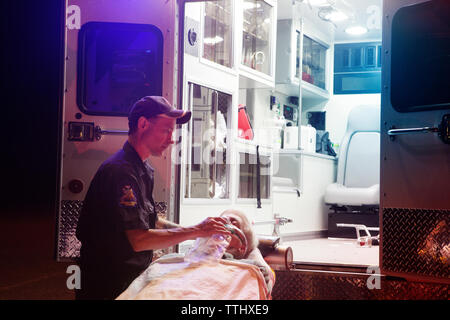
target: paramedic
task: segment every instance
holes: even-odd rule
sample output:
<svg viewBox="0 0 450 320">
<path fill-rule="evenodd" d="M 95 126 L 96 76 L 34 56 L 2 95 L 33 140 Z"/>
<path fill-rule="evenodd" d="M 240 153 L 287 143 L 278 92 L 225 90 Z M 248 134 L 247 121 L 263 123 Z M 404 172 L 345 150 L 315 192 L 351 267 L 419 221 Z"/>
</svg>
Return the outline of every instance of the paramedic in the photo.
<svg viewBox="0 0 450 320">
<path fill-rule="evenodd" d="M 241 211 L 233 209 L 228 209 L 221 213 L 220 217 L 224 218 L 235 227 L 241 230 L 245 236 L 247 241 L 247 249 L 244 253 L 239 250 L 239 246 L 234 246 L 232 241 L 230 244 L 224 257 L 226 259 L 239 259 L 240 261 L 255 265 L 260 269 L 265 279 L 270 294 L 275 282 L 275 277 L 273 272 L 270 267 L 264 259 L 258 247 L 258 240 L 253 230 L 250 222 L 246 215 Z"/>
<path fill-rule="evenodd" d="M 154 170 L 147 162 L 149 156 L 161 156 L 164 150 L 173 143 L 172 136 L 175 125 L 186 123 L 191 118 L 191 112 L 174 109 L 165 98 L 157 96 L 148 96 L 141 99 L 134 104 L 128 117 L 129 131 L 127 141 L 121 149 L 102 164 L 93 178 L 85 199 L 78 223 L 76 234 L 82 245 L 80 251 L 81 289 L 76 290 L 76 299 L 115 299 L 152 262 L 153 250 L 171 247 L 183 241 L 218 234 L 231 235 L 225 227 L 226 220 L 220 217 L 208 218 L 197 225 L 190 227 L 182 227 L 160 218 L 156 214 L 152 193 L 154 182 Z"/>
</svg>

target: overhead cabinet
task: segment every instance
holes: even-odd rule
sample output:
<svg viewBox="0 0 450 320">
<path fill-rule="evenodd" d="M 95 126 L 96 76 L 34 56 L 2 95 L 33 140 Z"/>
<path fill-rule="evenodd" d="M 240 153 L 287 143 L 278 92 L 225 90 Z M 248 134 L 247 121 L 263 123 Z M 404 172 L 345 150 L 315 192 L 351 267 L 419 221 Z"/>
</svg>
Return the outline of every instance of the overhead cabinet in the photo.
<svg viewBox="0 0 450 320">
<path fill-rule="evenodd" d="M 243 79 L 239 82 L 241 88 L 274 87 L 275 58 L 276 36 L 275 38 L 276 27 L 276 2 L 261 0 L 246 0 L 244 1 L 237 1 L 237 7 L 239 12 L 237 25 L 240 26 L 240 37 L 238 38 L 240 51 L 240 75 Z"/>
<path fill-rule="evenodd" d="M 233 10 L 232 0 L 220 0 L 218 1 L 213 1 L 205 2 L 204 6 L 203 23 L 203 42 L 202 57 L 216 63 L 228 68 L 233 68 L 233 47 L 232 38 Z"/>
<path fill-rule="evenodd" d="M 302 98 L 305 100 L 325 100 L 329 98 L 328 79 L 329 50 L 330 46 L 313 35 L 303 31 L 303 23 L 301 19 L 278 20 L 277 31 L 277 54 L 276 79 L 277 89 L 281 92 L 290 95 L 298 96 L 300 91 L 299 87 L 301 84 L 302 92 Z"/>
<path fill-rule="evenodd" d="M 364 43 L 358 43 L 336 44 L 334 47 L 334 94 L 372 94 L 381 92 L 381 62 L 382 58 L 381 51 L 382 46 L 381 42 L 368 42 Z"/>
</svg>

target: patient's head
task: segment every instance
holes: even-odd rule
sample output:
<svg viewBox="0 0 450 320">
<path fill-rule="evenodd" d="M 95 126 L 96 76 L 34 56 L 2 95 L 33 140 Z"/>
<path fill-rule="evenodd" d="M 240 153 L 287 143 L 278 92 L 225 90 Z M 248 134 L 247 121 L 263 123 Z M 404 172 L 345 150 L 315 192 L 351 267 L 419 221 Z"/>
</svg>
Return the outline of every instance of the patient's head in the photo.
<svg viewBox="0 0 450 320">
<path fill-rule="evenodd" d="M 220 216 L 228 219 L 233 226 L 241 230 L 244 234 L 247 240 L 247 249 L 245 253 L 239 254 L 236 247 L 232 241 L 228 247 L 227 251 L 237 258 L 246 258 L 250 252 L 256 248 L 258 244 L 258 241 L 254 232 L 253 231 L 250 221 L 244 213 L 240 211 L 232 209 L 228 209 L 221 213 Z"/>
</svg>

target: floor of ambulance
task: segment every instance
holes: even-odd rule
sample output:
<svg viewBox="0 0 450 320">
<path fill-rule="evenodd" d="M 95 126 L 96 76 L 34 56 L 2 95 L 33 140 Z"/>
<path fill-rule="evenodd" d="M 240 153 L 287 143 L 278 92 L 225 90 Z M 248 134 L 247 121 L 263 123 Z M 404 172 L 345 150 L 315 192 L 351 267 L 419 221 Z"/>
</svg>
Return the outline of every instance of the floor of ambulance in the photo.
<svg viewBox="0 0 450 320">
<path fill-rule="evenodd" d="M 295 263 L 330 265 L 339 265 L 360 267 L 379 266 L 379 246 L 375 245 L 370 247 L 364 247 L 358 246 L 355 239 L 325 238 L 316 238 L 314 239 L 303 240 L 283 241 L 280 245 L 292 247 L 293 253 L 293 259 Z"/>
</svg>

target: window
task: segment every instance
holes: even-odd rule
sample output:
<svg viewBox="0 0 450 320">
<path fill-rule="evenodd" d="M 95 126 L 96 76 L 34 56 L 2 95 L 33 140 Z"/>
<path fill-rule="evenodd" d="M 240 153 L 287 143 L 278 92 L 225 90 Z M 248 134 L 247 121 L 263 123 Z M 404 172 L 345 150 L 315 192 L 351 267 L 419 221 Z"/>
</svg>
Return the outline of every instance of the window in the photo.
<svg viewBox="0 0 450 320">
<path fill-rule="evenodd" d="M 82 26 L 79 36 L 78 92 L 77 102 L 80 110 L 87 114 L 102 115 L 127 116 L 133 103 L 143 96 L 150 95 L 162 95 L 162 84 L 163 36 L 159 29 L 151 25 L 117 23 L 89 22 Z"/>
<path fill-rule="evenodd" d="M 450 108 L 450 55 L 450 35 L 444 2 L 435 5 L 439 7 L 434 7 L 434 1 L 401 8 L 395 15 L 392 22 L 392 36 L 391 87 L 391 101 L 393 108 L 400 112 L 411 112 L 425 110 Z M 439 8 L 442 4 L 443 8 Z"/>
</svg>

